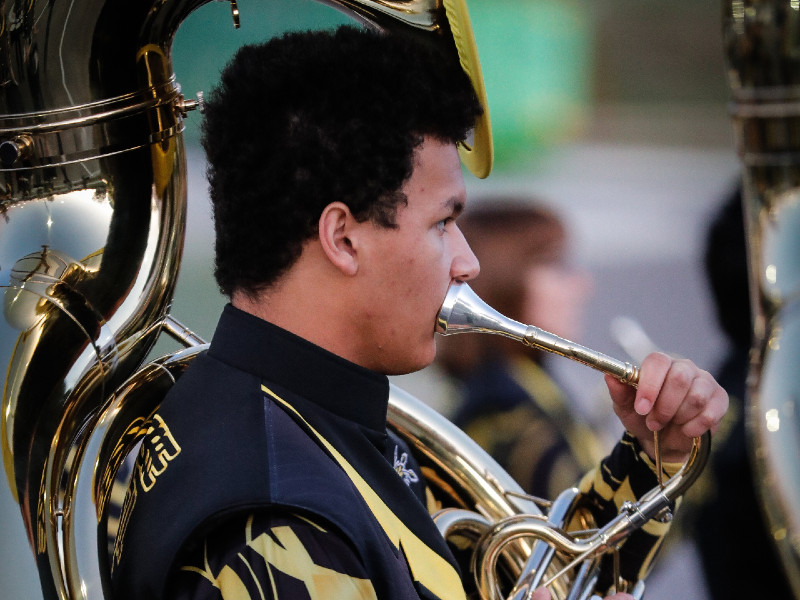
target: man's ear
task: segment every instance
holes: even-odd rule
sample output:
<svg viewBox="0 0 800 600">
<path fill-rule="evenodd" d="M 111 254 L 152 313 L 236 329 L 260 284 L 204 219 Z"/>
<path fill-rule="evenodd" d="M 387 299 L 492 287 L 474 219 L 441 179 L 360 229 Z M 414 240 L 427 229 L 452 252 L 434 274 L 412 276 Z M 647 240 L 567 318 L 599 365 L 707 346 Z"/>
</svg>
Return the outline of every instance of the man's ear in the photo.
<svg viewBox="0 0 800 600">
<path fill-rule="evenodd" d="M 344 203 L 337 201 L 329 204 L 323 209 L 319 221 L 319 238 L 323 251 L 334 266 L 347 275 L 354 275 L 358 270 L 358 255 L 357 246 L 354 242 L 353 234 L 358 224 L 351 214 L 350 210 Z"/>
</svg>

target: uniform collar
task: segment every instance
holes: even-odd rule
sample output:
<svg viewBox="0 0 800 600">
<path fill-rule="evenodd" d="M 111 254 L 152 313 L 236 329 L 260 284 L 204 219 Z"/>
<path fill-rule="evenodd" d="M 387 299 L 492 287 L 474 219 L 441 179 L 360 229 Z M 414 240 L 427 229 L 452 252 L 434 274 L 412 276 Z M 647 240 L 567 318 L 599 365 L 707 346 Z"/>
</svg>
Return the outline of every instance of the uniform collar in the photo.
<svg viewBox="0 0 800 600">
<path fill-rule="evenodd" d="M 209 348 L 209 355 L 223 362 L 293 391 L 302 397 L 328 411 L 370 429 L 381 432 L 385 431 L 390 382 L 386 376 L 350 362 L 286 330 L 228 304 L 224 308 Z"/>
</svg>

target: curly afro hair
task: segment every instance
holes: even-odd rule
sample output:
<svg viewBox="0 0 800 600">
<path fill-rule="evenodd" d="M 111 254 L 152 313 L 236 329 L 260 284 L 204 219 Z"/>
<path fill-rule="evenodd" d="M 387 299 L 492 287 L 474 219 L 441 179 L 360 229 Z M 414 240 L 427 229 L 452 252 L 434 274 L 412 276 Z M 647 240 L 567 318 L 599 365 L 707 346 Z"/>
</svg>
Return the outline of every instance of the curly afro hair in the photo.
<svg viewBox="0 0 800 600">
<path fill-rule="evenodd" d="M 216 234 L 215 276 L 221 291 L 229 296 L 237 289 L 254 294 L 275 282 L 299 257 L 304 243 L 316 233 L 322 209 L 332 201 L 344 201 L 358 221 L 370 220 L 382 227 L 393 227 L 397 206 L 406 200 L 400 189 L 412 173 L 414 152 L 426 136 L 454 144 L 464 139 L 482 110 L 469 79 L 454 59 L 402 36 L 346 26 L 334 30 L 289 33 L 261 44 L 242 47 L 223 71 L 218 87 L 209 96 L 204 110 L 203 145 L 208 161 L 208 174 Z"/>
</svg>

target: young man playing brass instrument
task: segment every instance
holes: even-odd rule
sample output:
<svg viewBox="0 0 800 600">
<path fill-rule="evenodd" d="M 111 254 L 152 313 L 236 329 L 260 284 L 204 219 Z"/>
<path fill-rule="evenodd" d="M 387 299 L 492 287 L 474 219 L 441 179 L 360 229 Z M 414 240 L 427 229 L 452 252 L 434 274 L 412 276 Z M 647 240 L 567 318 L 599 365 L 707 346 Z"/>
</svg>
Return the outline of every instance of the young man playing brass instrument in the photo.
<svg viewBox="0 0 800 600">
<path fill-rule="evenodd" d="M 449 285 L 477 277 L 480 267 L 455 222 L 467 201 L 457 147 L 482 111 L 470 82 L 459 65 L 399 37 L 343 27 L 335 32 L 292 34 L 238 52 L 206 106 L 204 131 L 216 231 L 216 279 L 229 299 L 211 343 L 175 385 L 154 418 L 146 446 L 168 453 L 162 469 L 145 471 L 148 457 L 141 454 L 126 506 L 113 564 L 114 598 L 208 599 L 213 598 L 466 599 L 460 568 L 428 514 L 424 482 L 408 447 L 386 427 L 389 375 L 407 373 L 430 365 L 435 355 L 434 324 Z M 608 383 L 617 413 L 630 434 L 615 451 L 634 489 L 653 485 L 656 477 L 637 451 L 653 456 L 652 430 L 660 429 L 664 461 L 681 462 L 690 450 L 693 438 L 717 426 L 727 407 L 727 396 L 710 375 L 689 362 L 654 353 L 643 362 L 638 391 L 611 379 Z M 640 569 L 653 544 L 640 546 L 627 560 Z"/>
</svg>

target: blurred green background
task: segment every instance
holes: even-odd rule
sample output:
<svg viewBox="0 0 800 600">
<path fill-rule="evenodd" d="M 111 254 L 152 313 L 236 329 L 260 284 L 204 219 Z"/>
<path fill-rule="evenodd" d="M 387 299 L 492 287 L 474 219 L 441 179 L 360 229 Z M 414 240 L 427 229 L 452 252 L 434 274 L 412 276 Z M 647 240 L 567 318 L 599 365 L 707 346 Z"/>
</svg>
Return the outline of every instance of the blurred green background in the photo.
<svg viewBox="0 0 800 600">
<path fill-rule="evenodd" d="M 587 138 L 658 143 L 726 144 L 728 127 L 724 104 L 727 94 L 719 35 L 720 8 L 717 3 L 676 0 L 667 3 L 650 0 L 468 0 L 486 84 L 495 141 L 497 171 L 527 170 L 541 154 L 566 141 Z M 235 31 L 228 2 L 210 2 L 194 12 L 182 23 L 173 45 L 175 71 L 187 97 L 213 86 L 222 67 L 241 44 L 266 39 L 286 30 L 325 28 L 354 21 L 331 6 L 312 0 L 240 1 L 241 27 Z M 188 118 L 187 141 L 196 144 L 199 118 Z M 673 127 L 677 115 L 692 126 Z"/>
</svg>

